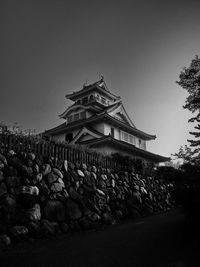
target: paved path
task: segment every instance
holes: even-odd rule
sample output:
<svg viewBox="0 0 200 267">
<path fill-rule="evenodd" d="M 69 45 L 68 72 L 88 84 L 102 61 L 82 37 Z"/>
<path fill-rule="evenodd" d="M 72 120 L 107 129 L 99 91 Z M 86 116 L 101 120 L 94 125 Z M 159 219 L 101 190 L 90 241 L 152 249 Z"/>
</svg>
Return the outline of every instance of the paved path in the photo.
<svg viewBox="0 0 200 267">
<path fill-rule="evenodd" d="M 200 259 L 198 240 L 195 236 L 195 232 L 185 232 L 185 221 L 183 215 L 178 211 L 171 212 L 162 214 L 138 220 L 134 222 L 130 221 L 122 224 L 95 231 L 71 234 L 60 237 L 37 241 L 31 244 L 19 244 L 8 251 L 3 253 L 0 258 L 0 266 L 15 266 L 26 267 L 31 266 L 40 267 L 45 266 L 82 267 L 119 267 L 124 267 L 128 266 L 135 267 L 194 267 L 200 266 Z"/>
</svg>

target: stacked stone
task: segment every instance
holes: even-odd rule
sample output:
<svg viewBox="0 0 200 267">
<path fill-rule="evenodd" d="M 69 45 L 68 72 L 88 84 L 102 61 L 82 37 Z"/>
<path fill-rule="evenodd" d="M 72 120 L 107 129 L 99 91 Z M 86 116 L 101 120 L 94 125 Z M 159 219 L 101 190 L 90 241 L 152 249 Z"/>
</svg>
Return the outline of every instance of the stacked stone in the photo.
<svg viewBox="0 0 200 267">
<path fill-rule="evenodd" d="M 83 163 L 63 161 L 36 156 L 32 153 L 16 153 L 12 150 L 5 155 L 0 154 L 0 243 L 3 247 L 9 245 L 11 240 L 15 240 L 26 239 L 32 237 L 36 238 L 61 232 L 84 230 L 95 228 L 102 224 L 113 224 L 124 218 L 134 218 L 138 216 L 169 209 L 172 204 L 169 191 L 169 185 L 162 181 L 148 177 L 144 179 L 133 172 L 126 172 L 122 171 L 118 172 L 108 169 L 98 168 L 95 166 L 87 166 Z"/>
</svg>

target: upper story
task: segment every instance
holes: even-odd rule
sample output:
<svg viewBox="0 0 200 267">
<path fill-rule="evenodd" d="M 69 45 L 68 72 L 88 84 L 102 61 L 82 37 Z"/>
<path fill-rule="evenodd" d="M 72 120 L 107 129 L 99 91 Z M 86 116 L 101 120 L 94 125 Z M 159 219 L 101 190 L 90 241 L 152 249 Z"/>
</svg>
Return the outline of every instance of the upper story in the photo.
<svg viewBox="0 0 200 267">
<path fill-rule="evenodd" d="M 101 80 L 87 86 L 84 85 L 82 89 L 76 92 L 71 93 L 66 95 L 66 98 L 71 100 L 74 103 L 66 109 L 59 117 L 65 119 L 67 124 L 70 124 L 76 121 L 81 120 L 87 119 L 93 116 L 102 115 L 100 114 L 111 112 L 115 109 L 119 107 L 119 104 L 121 104 L 121 100 L 120 96 L 116 96 L 109 91 L 102 76 Z M 116 113 L 111 115 L 119 120 L 124 121 L 124 120 L 133 127 L 135 127 L 126 112 L 126 118 L 123 116 L 122 111 L 118 109 L 118 112 L 113 112 Z"/>
<path fill-rule="evenodd" d="M 100 77 L 102 78 L 98 81 L 94 83 L 87 86 L 84 84 L 82 89 L 78 91 L 66 95 L 66 98 L 71 100 L 80 105 L 89 105 L 91 104 L 97 107 L 97 108 L 101 108 L 113 104 L 115 101 L 120 100 L 120 97 L 115 95 L 111 93 L 107 87 L 103 77 Z"/>
</svg>

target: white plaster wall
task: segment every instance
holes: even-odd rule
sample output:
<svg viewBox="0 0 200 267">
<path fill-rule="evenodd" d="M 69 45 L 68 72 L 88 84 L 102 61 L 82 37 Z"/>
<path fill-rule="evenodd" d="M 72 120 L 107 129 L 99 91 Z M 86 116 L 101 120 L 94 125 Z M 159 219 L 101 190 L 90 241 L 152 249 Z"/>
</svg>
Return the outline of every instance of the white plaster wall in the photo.
<svg viewBox="0 0 200 267">
<path fill-rule="evenodd" d="M 104 134 L 104 122 L 97 122 L 99 123 L 94 123 L 92 126 L 94 129 L 103 134 Z"/>
<path fill-rule="evenodd" d="M 111 132 L 111 126 L 109 124 L 105 123 L 104 124 L 104 133 L 105 135 L 109 135 Z"/>
<path fill-rule="evenodd" d="M 120 140 L 120 129 L 118 127 L 114 127 L 114 126 L 108 124 L 108 123 L 103 122 L 99 122 L 93 125 L 94 130 L 95 129 L 99 132 L 105 135 L 109 135 L 111 132 L 111 127 L 115 128 L 114 129 L 114 135 L 115 139 Z"/>
<path fill-rule="evenodd" d="M 144 140 L 140 140 L 142 141 L 141 144 L 140 148 L 144 150 L 146 150 L 146 141 Z"/>
<path fill-rule="evenodd" d="M 90 118 L 93 114 L 91 111 L 86 111 L 86 118 Z"/>
<path fill-rule="evenodd" d="M 118 140 L 120 140 L 120 129 L 117 127 L 110 125 L 106 123 L 104 123 L 104 133 L 105 135 L 109 135 L 111 132 L 111 127 L 114 128 L 114 138 Z"/>
</svg>

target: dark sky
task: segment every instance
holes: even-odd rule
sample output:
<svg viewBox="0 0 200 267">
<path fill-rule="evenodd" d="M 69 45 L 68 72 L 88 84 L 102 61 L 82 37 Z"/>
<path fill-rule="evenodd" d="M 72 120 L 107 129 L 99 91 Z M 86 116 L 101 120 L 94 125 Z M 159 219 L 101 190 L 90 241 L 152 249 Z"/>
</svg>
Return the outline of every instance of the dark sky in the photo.
<svg viewBox="0 0 200 267">
<path fill-rule="evenodd" d="M 200 54 L 200 1 L 179 1 L 133 0 L 109 1 L 81 0 L 66 1 L 56 0 L 41 1 L 18 0 L 11 1 L 7 0 L 0 3 L 1 37 L 1 73 L 0 120 L 10 125 L 17 121 L 22 127 L 43 131 L 64 122 L 58 118 L 70 102 L 65 99 L 65 94 L 81 89 L 84 82 L 90 83 L 99 79 L 99 74 L 103 75 L 110 90 L 116 95 L 120 95 L 127 111 L 138 128 L 152 134 L 157 134 L 157 140 L 149 143 L 148 148 L 153 152 L 168 156 L 177 151 L 180 146 L 185 144 L 190 126 L 186 123 L 191 114 L 182 108 L 187 93 L 175 83 L 182 68 L 189 65 L 191 60 L 196 54 Z"/>
</svg>

